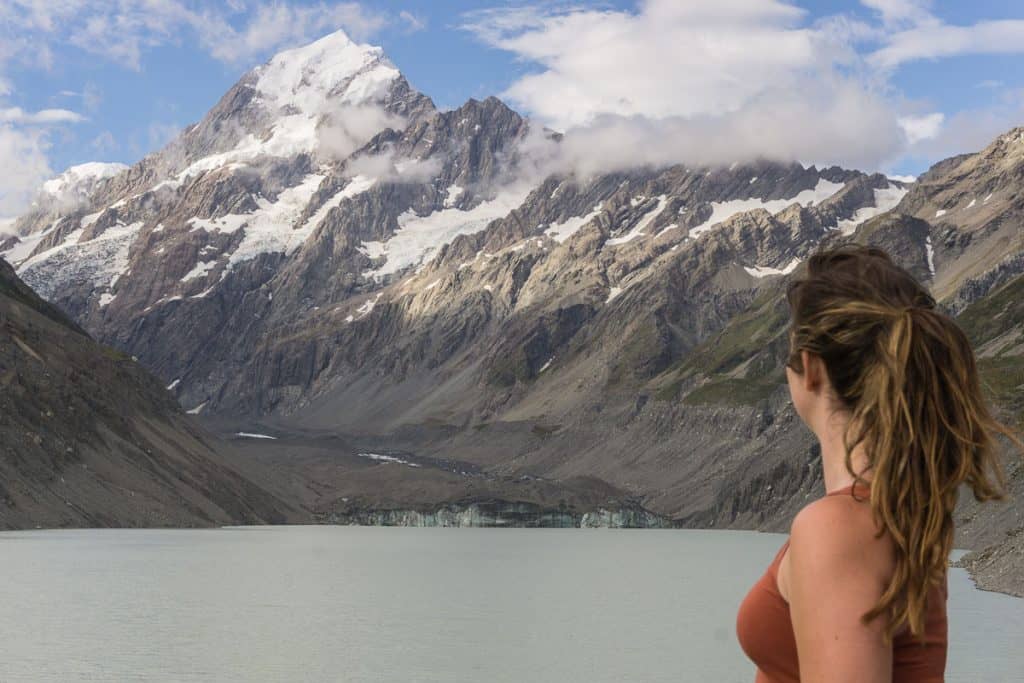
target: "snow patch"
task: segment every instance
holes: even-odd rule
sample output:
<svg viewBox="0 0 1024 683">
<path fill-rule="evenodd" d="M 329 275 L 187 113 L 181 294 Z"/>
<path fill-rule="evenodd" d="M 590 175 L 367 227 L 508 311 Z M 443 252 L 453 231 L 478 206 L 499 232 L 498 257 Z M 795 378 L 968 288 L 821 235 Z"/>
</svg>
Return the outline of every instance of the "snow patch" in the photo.
<svg viewBox="0 0 1024 683">
<path fill-rule="evenodd" d="M 361 452 L 356 454 L 360 457 L 376 461 L 384 464 L 388 463 L 403 464 L 412 467 L 420 467 L 419 464 L 412 463 L 406 460 L 393 456 L 365 452 Z"/>
<path fill-rule="evenodd" d="M 260 439 L 271 440 L 276 440 L 277 437 L 256 433 L 240 432 L 236 432 L 236 436 L 244 438 Z"/>
<path fill-rule="evenodd" d="M 664 210 L 668 202 L 668 195 L 660 195 L 656 206 L 645 214 L 637 224 L 624 235 L 606 240 L 605 245 L 616 245 L 628 242 L 638 237 L 644 236 L 647 228 Z"/>
<path fill-rule="evenodd" d="M 930 234 L 926 238 L 926 255 L 929 272 L 933 278 L 935 274 L 934 255 L 934 251 Z"/>
<path fill-rule="evenodd" d="M 200 414 L 205 407 L 207 403 L 206 401 L 193 408 L 185 412 L 191 415 L 196 415 Z"/>
<path fill-rule="evenodd" d="M 944 216 L 947 212 L 947 211 L 943 209 L 940 209 L 936 211 L 935 216 L 937 218 Z"/>
<path fill-rule="evenodd" d="M 204 277 L 217 265 L 217 260 L 204 262 L 198 262 L 193 269 L 181 278 L 180 282 L 186 282 L 192 279 Z"/>
<path fill-rule="evenodd" d="M 376 184 L 377 179 L 361 175 L 357 175 L 352 177 L 345 187 L 330 198 L 307 220 L 302 229 L 309 233 L 322 222 L 330 211 L 340 205 L 344 200 L 352 198 L 366 192 Z"/>
<path fill-rule="evenodd" d="M 543 372 L 550 366 L 554 359 L 554 356 L 553 356 L 547 360 L 538 371 L 538 375 L 539 374 Z"/>
<path fill-rule="evenodd" d="M 447 190 L 444 202 L 444 208 L 453 208 L 459 199 L 465 193 L 465 189 L 457 185 L 452 185 Z"/>
<path fill-rule="evenodd" d="M 608 303 L 610 302 L 619 295 L 620 295 L 623 290 L 623 288 L 616 286 L 611 287 L 608 295 L 604 303 Z"/>
<path fill-rule="evenodd" d="M 210 232 L 233 233 L 246 224 L 252 214 L 230 214 L 219 218 L 206 218 L 194 217 L 189 219 L 186 224 L 190 226 L 190 231 L 194 232 L 201 229 Z"/>
<path fill-rule="evenodd" d="M 32 253 L 42 239 L 51 233 L 58 223 L 55 222 L 42 231 L 28 235 L 18 237 L 19 241 L 11 248 L 6 251 L 0 253 L 3 258 L 16 267 L 18 267 L 20 262 L 28 258 Z"/>
<path fill-rule="evenodd" d="M 356 313 L 358 313 L 360 319 L 370 314 L 380 298 L 383 292 L 378 292 L 373 299 L 369 299 L 356 309 Z"/>
<path fill-rule="evenodd" d="M 731 200 L 712 203 L 712 216 L 702 224 L 690 229 L 689 236 L 695 237 L 707 231 L 716 225 L 740 213 L 759 209 L 763 209 L 774 214 L 795 203 L 806 206 L 815 203 L 819 203 L 831 197 L 845 186 L 840 183 L 834 183 L 825 179 L 820 179 L 815 187 L 801 192 L 792 198 L 784 199 L 766 200 L 758 198 Z"/>
<path fill-rule="evenodd" d="M 323 175 L 309 174 L 296 186 L 283 190 L 274 202 L 262 197 L 257 197 L 258 210 L 247 214 L 231 214 L 215 219 L 193 218 L 188 221 L 193 230 L 201 229 L 226 233 L 232 233 L 244 227 L 244 237 L 229 258 L 228 270 L 238 263 L 253 259 L 264 253 L 290 253 L 299 247 L 312 232 L 316 224 L 312 219 L 299 227 L 295 227 L 298 219 L 323 180 Z"/>
<path fill-rule="evenodd" d="M 585 225 L 598 216 L 601 212 L 601 205 L 599 202 L 589 213 L 583 216 L 567 218 L 564 222 L 552 224 L 545 230 L 545 234 L 559 243 L 563 243 Z"/>
<path fill-rule="evenodd" d="M 965 207 L 965 209 L 969 209 L 975 206 L 977 202 L 976 198 L 973 198 L 969 204 Z"/>
<path fill-rule="evenodd" d="M 866 221 L 890 210 L 897 206 L 904 196 L 908 193 L 907 189 L 888 184 L 886 188 L 874 189 L 874 207 L 862 207 L 855 212 L 852 218 L 838 221 L 836 228 L 844 235 L 851 235 L 859 225 Z"/>
<path fill-rule="evenodd" d="M 131 224 L 112 226 L 93 239 L 85 242 L 78 242 L 84 230 L 80 229 L 68 234 L 62 243 L 30 258 L 19 265 L 18 273 L 42 298 L 51 299 L 60 288 L 69 283 L 90 282 L 94 287 L 111 286 L 128 268 L 129 251 L 142 227 L 142 221 Z"/>
<path fill-rule="evenodd" d="M 79 224 L 81 228 L 87 227 L 94 223 L 107 209 L 103 209 L 97 212 L 83 216 Z"/>
<path fill-rule="evenodd" d="M 166 390 L 171 391 L 175 389 L 180 383 L 180 378 L 173 380 L 168 386 L 167 384 Z"/>
<path fill-rule="evenodd" d="M 775 275 L 783 275 L 791 273 L 797 268 L 801 261 L 799 258 L 794 258 L 788 265 L 780 269 L 769 267 L 764 267 L 758 266 L 753 268 L 744 266 L 744 270 L 749 274 L 755 277 L 760 278 Z"/>
<path fill-rule="evenodd" d="M 214 290 L 216 286 L 216 283 L 198 294 L 190 296 L 189 298 L 192 299 L 204 298 Z"/>
<path fill-rule="evenodd" d="M 516 185 L 504 189 L 494 199 L 484 202 L 469 210 L 464 211 L 453 208 L 434 212 L 425 216 L 419 216 L 410 209 L 398 217 L 399 228 L 388 240 L 364 242 L 367 253 L 386 256 L 386 263 L 375 269 L 364 271 L 363 276 L 377 278 L 396 273 L 408 267 L 421 264 L 442 246 L 450 242 L 458 235 L 478 233 L 494 220 L 506 216 L 525 201 L 531 189 L 525 185 Z"/>
</svg>

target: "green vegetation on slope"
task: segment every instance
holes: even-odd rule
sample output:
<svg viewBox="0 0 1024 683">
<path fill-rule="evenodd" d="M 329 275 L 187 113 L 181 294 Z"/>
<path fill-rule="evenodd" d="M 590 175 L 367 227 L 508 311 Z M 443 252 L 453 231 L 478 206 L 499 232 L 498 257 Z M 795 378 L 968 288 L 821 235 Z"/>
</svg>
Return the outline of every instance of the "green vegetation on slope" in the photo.
<svg viewBox="0 0 1024 683">
<path fill-rule="evenodd" d="M 1004 335 L 1019 332 L 1024 323 L 1024 276 L 1020 276 L 972 304 L 962 311 L 957 320 L 968 336 L 973 346 L 977 348 Z M 979 372 L 984 389 L 994 403 L 1010 411 L 1016 418 L 1017 426 L 1024 429 L 1024 357 L 1016 350 L 1008 352 L 1000 351 L 990 356 L 979 358 Z"/>
<path fill-rule="evenodd" d="M 746 310 L 733 318 L 722 331 L 697 347 L 676 366 L 663 375 L 665 379 L 653 396 L 658 400 L 676 400 L 688 380 L 695 381 L 702 377 L 708 380 L 682 396 L 683 403 L 691 404 L 752 405 L 769 396 L 784 380 L 778 356 L 786 341 L 789 313 L 781 287 L 774 287 L 756 298 Z"/>
</svg>

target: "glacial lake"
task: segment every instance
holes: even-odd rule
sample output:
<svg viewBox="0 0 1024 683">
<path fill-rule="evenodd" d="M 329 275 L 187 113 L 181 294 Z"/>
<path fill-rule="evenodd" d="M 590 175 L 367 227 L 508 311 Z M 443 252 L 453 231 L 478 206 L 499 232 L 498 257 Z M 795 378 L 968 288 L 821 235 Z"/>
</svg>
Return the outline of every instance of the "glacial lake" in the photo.
<svg viewBox="0 0 1024 683">
<path fill-rule="evenodd" d="M 182 530 L 57 530 L 0 533 L 3 563 L 0 591 L 0 681 L 526 681 L 531 682 L 678 681 L 752 682 L 754 671 L 736 643 L 734 624 L 737 605 L 783 543 L 784 536 L 749 532 L 577 529 L 463 529 L 297 526 Z M 962 569 L 950 574 L 950 647 L 946 681 L 1024 681 L 1024 600 L 976 590 Z"/>
</svg>

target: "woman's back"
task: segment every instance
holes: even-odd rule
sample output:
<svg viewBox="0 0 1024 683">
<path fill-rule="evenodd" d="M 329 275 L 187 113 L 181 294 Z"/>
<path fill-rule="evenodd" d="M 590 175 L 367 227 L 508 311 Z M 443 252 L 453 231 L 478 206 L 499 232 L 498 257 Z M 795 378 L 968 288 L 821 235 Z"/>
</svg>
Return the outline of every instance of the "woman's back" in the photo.
<svg viewBox="0 0 1024 683">
<path fill-rule="evenodd" d="M 779 569 L 789 549 L 788 539 L 763 575 L 750 591 L 741 605 L 737 620 L 737 632 L 741 646 L 758 668 L 756 682 L 761 683 L 787 683 L 799 681 L 799 661 L 789 605 L 779 589 Z M 892 680 L 896 683 L 930 683 L 943 681 L 947 648 L 947 624 L 946 611 L 947 589 L 945 584 L 933 588 L 928 597 L 925 636 L 923 642 L 906 631 L 895 635 L 892 645 Z M 862 500 L 851 507 L 852 514 L 871 516 L 868 501 Z M 843 495 L 850 496 L 852 486 L 825 495 L 830 496 Z M 850 519 L 851 524 L 865 521 Z M 830 596 L 822 595 L 821 600 L 828 600 Z M 867 494 L 858 489 L 858 496 Z"/>
</svg>

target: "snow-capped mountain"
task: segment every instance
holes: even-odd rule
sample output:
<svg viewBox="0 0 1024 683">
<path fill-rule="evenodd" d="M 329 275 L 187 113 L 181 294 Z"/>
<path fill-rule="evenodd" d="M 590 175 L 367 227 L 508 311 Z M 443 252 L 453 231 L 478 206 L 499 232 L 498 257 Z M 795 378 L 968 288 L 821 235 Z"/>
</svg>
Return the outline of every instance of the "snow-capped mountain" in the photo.
<svg viewBox="0 0 1024 683">
<path fill-rule="evenodd" d="M 278 55 L 242 78 L 203 119 L 161 151 L 100 182 L 80 205 L 56 215 L 28 214 L 16 226 L 21 241 L 0 246 L 25 280 L 103 341 L 131 353 L 167 383 L 185 408 L 203 415 L 262 422 L 283 430 L 368 435 L 439 457 L 457 457 L 493 477 L 539 477 L 571 495 L 596 481 L 660 514 L 705 525 L 769 524 L 785 518 L 815 485 L 810 441 L 789 409 L 779 373 L 786 311 L 781 294 L 786 279 L 819 244 L 842 239 L 875 240 L 888 246 L 956 311 L 964 311 L 1022 273 L 1021 131 L 1013 131 L 982 152 L 941 163 L 914 184 L 851 170 L 762 161 L 714 168 L 680 166 L 587 176 L 538 174 L 525 141 L 543 138 L 557 150 L 559 135 L 538 129 L 495 97 L 443 112 L 410 86 L 378 48 L 356 44 L 340 33 Z M 480 494 L 479 481 L 454 471 L 437 477 L 465 495 Z M 316 503 L 328 513 L 340 496 Z"/>
</svg>

